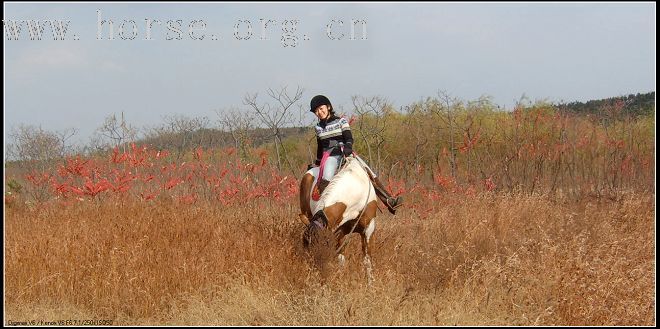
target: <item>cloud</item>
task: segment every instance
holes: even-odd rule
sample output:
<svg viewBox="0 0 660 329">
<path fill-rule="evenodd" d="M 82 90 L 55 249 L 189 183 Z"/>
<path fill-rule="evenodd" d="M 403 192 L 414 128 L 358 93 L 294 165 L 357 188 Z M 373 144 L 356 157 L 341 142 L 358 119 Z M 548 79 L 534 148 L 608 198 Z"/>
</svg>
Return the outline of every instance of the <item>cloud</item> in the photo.
<svg viewBox="0 0 660 329">
<path fill-rule="evenodd" d="M 117 63 L 118 62 L 104 60 L 99 64 L 99 68 L 103 71 L 110 72 L 124 73 L 129 71 L 124 66 Z"/>
<path fill-rule="evenodd" d="M 19 69 L 39 70 L 50 69 L 60 69 L 83 68 L 88 66 L 89 62 L 84 49 L 76 46 L 61 44 L 37 48 L 31 48 L 23 49 L 16 57 L 15 67 Z"/>
</svg>

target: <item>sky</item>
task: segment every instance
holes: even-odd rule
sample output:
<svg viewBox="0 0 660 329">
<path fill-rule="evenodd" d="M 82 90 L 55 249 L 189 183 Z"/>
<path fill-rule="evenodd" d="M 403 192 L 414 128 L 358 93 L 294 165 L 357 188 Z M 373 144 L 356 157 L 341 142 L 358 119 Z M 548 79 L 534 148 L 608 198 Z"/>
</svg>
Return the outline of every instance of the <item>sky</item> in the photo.
<svg viewBox="0 0 660 329">
<path fill-rule="evenodd" d="M 510 108 L 524 95 L 532 101 L 582 101 L 655 91 L 655 3 L 282 3 L 29 3 L 4 3 L 3 84 L 5 147 L 8 130 L 21 124 L 38 126 L 51 131 L 78 128 L 77 141 L 85 144 L 108 115 L 123 113 L 127 121 L 136 127 L 149 127 L 163 122 L 163 116 L 208 117 L 212 126 L 218 118 L 216 111 L 249 110 L 243 102 L 244 95 L 258 93 L 258 102 L 276 104 L 267 94 L 268 88 L 285 88 L 293 95 L 297 87 L 305 89 L 300 104 L 305 111 L 313 95 L 325 94 L 340 111 L 350 112 L 352 95 L 384 97 L 397 108 L 435 95 L 441 90 L 466 101 L 487 96 L 503 108 Z M 26 21 L 39 22 L 43 28 L 40 40 L 31 40 Z M 61 21 L 67 27 L 63 40 L 54 40 L 50 23 Z M 12 28 L 13 23 L 20 28 L 18 36 Z M 113 21 L 112 41 L 109 21 Z M 310 124 L 315 117 L 308 112 Z"/>
</svg>

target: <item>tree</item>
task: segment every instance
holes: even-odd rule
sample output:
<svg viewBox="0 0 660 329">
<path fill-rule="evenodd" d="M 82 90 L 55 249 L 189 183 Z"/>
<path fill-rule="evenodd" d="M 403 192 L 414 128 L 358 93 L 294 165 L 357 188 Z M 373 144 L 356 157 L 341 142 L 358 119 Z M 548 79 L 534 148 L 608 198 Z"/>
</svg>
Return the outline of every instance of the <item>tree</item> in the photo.
<svg viewBox="0 0 660 329">
<path fill-rule="evenodd" d="M 437 128 L 446 131 L 447 141 L 449 145 L 449 162 L 452 176 L 456 181 L 457 177 L 457 170 L 458 166 L 457 162 L 458 150 L 458 139 L 457 134 L 460 130 L 458 119 L 458 113 L 462 106 L 462 102 L 457 98 L 451 96 L 445 91 L 437 91 L 437 100 L 433 100 L 435 104 L 431 108 L 431 110 L 434 115 L 444 125 Z"/>
<path fill-rule="evenodd" d="M 207 117 L 190 117 L 179 114 L 169 116 L 163 116 L 164 123 L 145 130 L 145 139 L 153 142 L 157 148 L 168 149 L 176 153 L 177 160 L 181 158 L 185 151 L 196 146 L 211 145 L 213 134 L 207 129 L 209 120 Z M 209 140 L 204 144 L 205 137 Z"/>
<path fill-rule="evenodd" d="M 270 130 L 271 134 L 270 138 L 273 140 L 278 162 L 278 169 L 282 169 L 282 161 L 286 160 L 290 170 L 295 174 L 295 172 L 286 153 L 286 149 L 283 144 L 282 137 L 282 128 L 292 123 L 292 112 L 293 105 L 297 103 L 301 98 L 304 90 L 298 87 L 292 97 L 288 94 L 287 87 L 283 87 L 278 91 L 268 88 L 268 95 L 276 101 L 276 105 L 272 106 L 268 103 L 260 105 L 257 101 L 258 94 L 247 94 L 244 98 L 244 104 L 250 107 L 250 108 L 263 125 Z"/>
<path fill-rule="evenodd" d="M 357 121 L 356 138 L 360 138 L 367 149 L 370 164 L 375 164 L 377 173 L 381 170 L 383 161 L 388 157 L 383 155 L 384 151 L 383 146 L 386 141 L 385 135 L 385 131 L 387 124 L 388 116 L 393 110 L 391 105 L 384 98 L 377 96 L 369 98 L 358 96 L 352 96 L 353 110 L 358 116 Z"/>
<path fill-rule="evenodd" d="M 137 130 L 134 126 L 127 124 L 123 112 L 121 112 L 121 116 L 119 120 L 115 114 L 110 115 L 106 117 L 104 122 L 96 131 L 96 136 L 92 137 L 92 145 L 98 150 L 106 149 L 108 146 L 113 147 L 121 147 L 124 152 L 126 151 L 126 146 L 127 142 L 134 141 L 137 136 Z"/>
<path fill-rule="evenodd" d="M 254 128 L 254 115 L 247 113 L 241 113 L 235 109 L 231 109 L 226 111 L 215 111 L 219 118 L 218 121 L 222 130 L 229 133 L 234 143 L 234 147 L 238 150 L 243 159 L 247 158 L 252 141 L 251 140 L 252 132 Z"/>
<path fill-rule="evenodd" d="M 60 131 L 53 132 L 45 130 L 40 127 L 29 125 L 20 125 L 12 129 L 10 136 L 12 142 L 8 144 L 7 156 L 15 160 L 27 162 L 27 166 L 32 169 L 38 167 L 44 170 L 52 160 L 56 160 L 65 156 L 70 150 L 71 146 L 67 141 L 77 133 L 76 128 L 71 128 Z"/>
<path fill-rule="evenodd" d="M 424 151 L 428 146 L 430 137 L 425 127 L 426 116 L 419 103 L 404 107 L 403 113 L 405 113 L 403 120 L 404 125 L 410 128 L 408 134 L 407 134 L 410 139 L 410 150 L 415 153 L 406 156 L 413 161 L 406 166 L 406 172 L 408 175 L 410 167 L 415 171 L 419 171 L 421 168 L 423 163 Z"/>
</svg>

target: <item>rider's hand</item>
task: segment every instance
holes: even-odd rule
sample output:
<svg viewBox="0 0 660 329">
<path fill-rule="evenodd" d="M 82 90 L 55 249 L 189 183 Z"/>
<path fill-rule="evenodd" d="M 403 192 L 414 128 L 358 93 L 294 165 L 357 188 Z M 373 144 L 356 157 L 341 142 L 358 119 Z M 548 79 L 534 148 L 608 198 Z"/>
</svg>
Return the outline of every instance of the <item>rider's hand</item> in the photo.
<svg viewBox="0 0 660 329">
<path fill-rule="evenodd" d="M 344 147 L 343 152 L 345 157 L 347 157 L 352 156 L 353 150 L 352 152 L 352 148 L 348 147 Z"/>
</svg>

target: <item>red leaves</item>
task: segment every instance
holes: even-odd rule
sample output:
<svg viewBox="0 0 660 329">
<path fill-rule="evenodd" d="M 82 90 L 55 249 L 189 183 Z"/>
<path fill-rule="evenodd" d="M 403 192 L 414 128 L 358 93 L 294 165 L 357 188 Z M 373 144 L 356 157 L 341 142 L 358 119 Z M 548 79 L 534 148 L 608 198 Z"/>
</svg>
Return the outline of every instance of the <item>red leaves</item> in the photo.
<svg viewBox="0 0 660 329">
<path fill-rule="evenodd" d="M 146 146 L 138 147 L 135 143 L 131 143 L 130 147 L 130 151 L 120 155 L 118 147 L 114 147 L 111 159 L 111 163 L 118 164 L 126 162 L 132 167 L 148 166 L 147 160 L 149 160 L 148 148 Z M 158 153 L 154 154 L 154 158 L 158 158 L 162 157 L 159 151 Z"/>
<path fill-rule="evenodd" d="M 156 159 L 160 159 L 169 156 L 169 152 L 165 150 L 158 150 L 154 157 Z"/>
<path fill-rule="evenodd" d="M 70 174 L 82 177 L 86 177 L 90 175 L 90 171 L 93 167 L 89 160 L 81 160 L 79 156 L 74 159 L 70 158 L 66 159 L 66 164 L 64 168 Z"/>
<path fill-rule="evenodd" d="M 34 172 L 30 174 L 27 174 L 25 177 L 29 182 L 38 187 L 43 185 L 46 184 L 51 181 L 52 176 L 48 173 L 38 173 Z"/>
<path fill-rule="evenodd" d="M 579 139 L 576 145 L 577 150 L 578 149 L 582 149 L 586 148 L 586 146 L 590 145 L 591 142 L 588 136 L 586 135 L 582 135 Z"/>
<path fill-rule="evenodd" d="M 103 179 L 95 183 L 90 180 L 86 180 L 85 185 L 84 183 L 84 188 L 83 192 L 87 195 L 94 197 L 100 193 L 109 189 L 113 189 L 113 185 L 106 179 Z"/>
<path fill-rule="evenodd" d="M 436 174 L 434 179 L 436 183 L 437 184 L 442 187 L 446 189 L 450 188 L 453 184 L 453 179 L 449 177 L 444 176 L 438 173 L 439 174 Z"/>
<path fill-rule="evenodd" d="M 296 179 L 290 178 L 286 184 L 285 183 L 287 193 L 286 197 L 293 197 L 298 195 L 299 191 L 299 187 Z"/>
<path fill-rule="evenodd" d="M 178 198 L 179 202 L 184 204 L 189 205 L 194 204 L 197 200 L 197 195 L 194 193 L 190 193 L 192 194 L 189 194 L 181 196 Z"/>
<path fill-rule="evenodd" d="M 497 187 L 495 183 L 493 181 L 491 176 L 484 181 L 484 183 L 486 190 L 490 192 L 491 191 L 495 190 L 496 186 Z"/>
<path fill-rule="evenodd" d="M 52 198 L 62 198 L 58 202 L 62 205 L 72 204 L 72 200 L 96 199 L 103 195 L 105 200 L 114 197 L 134 197 L 144 202 L 152 201 L 162 197 L 170 198 L 182 205 L 193 205 L 204 198 L 227 205 L 251 203 L 262 204 L 261 199 L 269 202 L 288 203 L 297 202 L 299 190 L 298 177 L 283 174 L 268 162 L 268 152 L 261 149 L 255 163 L 236 156 L 236 149 L 228 148 L 219 153 L 233 157 L 211 162 L 211 150 L 196 149 L 188 155 L 196 160 L 185 163 L 166 162 L 167 150 L 150 151 L 145 147 L 132 144 L 127 152 L 121 152 L 119 148 L 114 148 L 102 160 L 80 157 L 68 158 L 54 170 L 55 177 L 48 171 L 42 173 L 34 172 L 24 177 L 34 186 L 43 186 L 42 190 Z M 442 194 L 453 189 L 456 183 L 451 178 L 435 174 L 436 187 L 424 192 L 431 201 L 438 200 Z M 410 193 L 406 187 L 406 181 L 389 178 L 388 188 L 395 195 Z M 467 143 L 474 146 L 479 136 L 468 139 Z M 424 166 L 420 165 L 416 170 L 421 175 L 424 171 Z"/>
<path fill-rule="evenodd" d="M 163 185 L 164 189 L 170 190 L 171 189 L 176 186 L 185 180 L 177 178 L 173 178 Z"/>
<path fill-rule="evenodd" d="M 204 153 L 201 147 L 199 147 L 195 150 L 194 155 L 195 160 L 202 161 Z"/>
<path fill-rule="evenodd" d="M 68 189 L 71 192 L 77 195 L 78 196 L 82 196 L 84 193 L 80 188 L 73 186 L 69 186 Z"/>
<path fill-rule="evenodd" d="M 459 146 L 459 151 L 462 153 L 469 152 L 477 143 L 480 137 L 480 131 L 476 131 L 478 132 L 472 137 L 469 136 L 467 132 L 465 133 L 464 134 L 464 140 L 463 144 L 460 148 Z"/>
<path fill-rule="evenodd" d="M 155 199 L 158 193 L 156 192 L 150 192 L 146 193 L 141 191 L 140 196 L 144 201 L 147 201 Z"/>
<path fill-rule="evenodd" d="M 390 191 L 392 191 L 392 195 L 395 196 L 401 195 L 406 193 L 405 182 L 402 180 L 396 180 L 390 177 L 388 177 L 388 186 Z"/>
<path fill-rule="evenodd" d="M 607 139 L 606 141 L 606 145 L 611 148 L 618 149 L 622 149 L 625 147 L 625 143 L 624 140 L 611 139 Z"/>
<path fill-rule="evenodd" d="M 114 163 L 122 163 L 128 158 L 128 154 L 126 153 L 119 155 L 119 151 L 117 146 L 113 150 L 112 159 L 110 160 Z"/>
<path fill-rule="evenodd" d="M 15 203 L 15 201 L 16 197 L 10 194 L 5 194 L 4 197 L 4 204 L 8 206 L 10 206 Z"/>
</svg>

